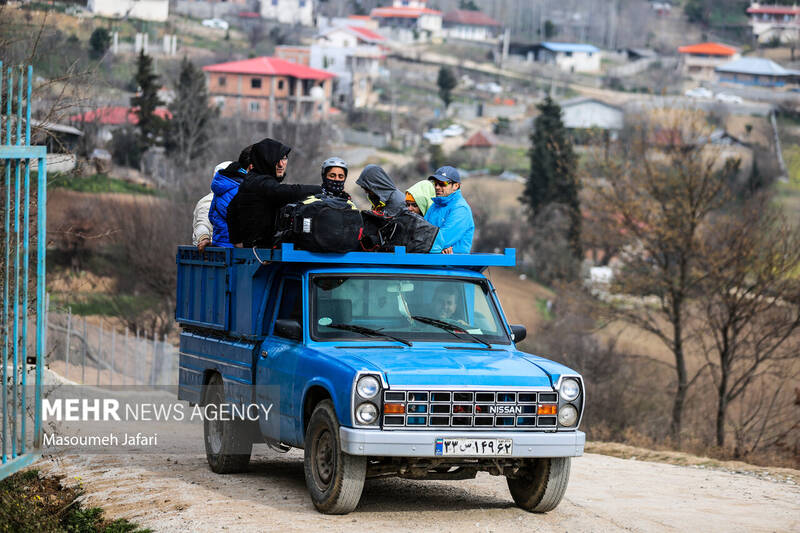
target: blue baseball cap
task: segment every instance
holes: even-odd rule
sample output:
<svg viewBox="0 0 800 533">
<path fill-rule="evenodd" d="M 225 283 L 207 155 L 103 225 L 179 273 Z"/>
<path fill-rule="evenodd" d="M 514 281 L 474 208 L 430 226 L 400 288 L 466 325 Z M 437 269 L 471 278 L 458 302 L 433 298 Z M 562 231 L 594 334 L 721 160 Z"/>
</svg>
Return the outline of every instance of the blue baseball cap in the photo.
<svg viewBox="0 0 800 533">
<path fill-rule="evenodd" d="M 428 180 L 433 179 L 443 182 L 450 182 L 461 183 L 461 179 L 459 173 L 454 167 L 450 166 L 442 166 L 435 171 L 433 175 L 429 176 Z"/>
</svg>

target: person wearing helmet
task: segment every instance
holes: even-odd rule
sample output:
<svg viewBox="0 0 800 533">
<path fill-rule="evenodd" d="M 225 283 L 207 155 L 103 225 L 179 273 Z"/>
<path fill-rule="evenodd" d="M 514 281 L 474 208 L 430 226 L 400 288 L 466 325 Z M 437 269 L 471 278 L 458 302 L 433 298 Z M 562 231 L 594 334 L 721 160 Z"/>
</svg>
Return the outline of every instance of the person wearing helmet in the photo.
<svg viewBox="0 0 800 533">
<path fill-rule="evenodd" d="M 233 247 L 229 237 L 228 225 L 226 219 L 229 204 L 238 191 L 241 184 L 247 174 L 253 167 L 251 159 L 252 146 L 248 146 L 242 150 L 237 161 L 231 162 L 223 166 L 218 166 L 212 179 L 211 188 L 214 195 L 209 210 L 208 217 L 213 226 L 212 245 L 222 247 Z"/>
<path fill-rule="evenodd" d="M 332 196 L 346 200 L 349 206 L 353 209 L 358 210 L 357 206 L 352 200 L 351 196 L 345 191 L 344 187 L 348 172 L 348 167 L 346 163 L 342 158 L 336 157 L 329 157 L 321 164 L 322 192 L 320 195 L 314 195 L 309 197 L 302 202 L 305 204 L 311 203 L 327 196 Z"/>
</svg>

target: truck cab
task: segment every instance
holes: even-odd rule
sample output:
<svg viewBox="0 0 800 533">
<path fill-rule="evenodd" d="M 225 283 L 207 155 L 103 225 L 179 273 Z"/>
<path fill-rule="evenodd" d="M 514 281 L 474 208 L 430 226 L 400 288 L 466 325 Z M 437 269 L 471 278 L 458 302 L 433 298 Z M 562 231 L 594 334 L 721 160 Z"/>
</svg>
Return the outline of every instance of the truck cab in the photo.
<svg viewBox="0 0 800 533">
<path fill-rule="evenodd" d="M 512 499 L 525 510 L 543 512 L 556 508 L 566 489 L 571 457 L 582 455 L 586 436 L 578 430 L 586 396 L 582 376 L 563 365 L 516 349 L 526 333 L 523 326 L 508 326 L 492 283 L 482 274 L 488 266 L 514 266 L 514 249 L 501 254 L 406 254 L 401 246 L 392 253 L 319 254 L 295 249 L 290 243 L 273 250 L 178 248 L 177 321 L 181 324 L 179 399 L 203 405 L 256 405 L 252 419 L 205 420 L 204 434 L 209 465 L 217 474 L 244 470 L 249 462 L 253 443 L 265 442 L 279 451 L 304 448 L 305 478 L 313 503 L 321 512 L 339 514 L 352 511 L 358 504 L 366 477 L 394 475 L 414 479 L 470 479 L 481 471 L 506 476 Z"/>
</svg>

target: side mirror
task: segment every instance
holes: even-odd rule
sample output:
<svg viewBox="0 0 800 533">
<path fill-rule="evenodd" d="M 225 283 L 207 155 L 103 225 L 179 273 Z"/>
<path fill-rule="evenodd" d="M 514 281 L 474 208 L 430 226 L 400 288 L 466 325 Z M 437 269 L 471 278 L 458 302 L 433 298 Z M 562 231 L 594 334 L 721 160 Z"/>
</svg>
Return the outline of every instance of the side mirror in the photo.
<svg viewBox="0 0 800 533">
<path fill-rule="evenodd" d="M 512 336 L 512 340 L 516 343 L 520 342 L 525 339 L 527 335 L 527 331 L 525 325 L 510 325 Z"/>
<path fill-rule="evenodd" d="M 286 338 L 298 341 L 302 341 L 302 326 L 297 320 L 291 319 L 279 319 L 275 321 L 274 334 Z"/>
</svg>

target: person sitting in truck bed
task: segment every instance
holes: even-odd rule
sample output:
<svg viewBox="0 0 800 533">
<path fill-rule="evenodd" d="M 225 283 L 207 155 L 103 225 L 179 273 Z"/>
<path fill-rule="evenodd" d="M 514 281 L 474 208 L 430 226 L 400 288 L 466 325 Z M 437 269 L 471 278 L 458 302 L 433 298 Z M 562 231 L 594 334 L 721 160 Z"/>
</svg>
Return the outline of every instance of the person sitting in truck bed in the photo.
<svg viewBox="0 0 800 533">
<path fill-rule="evenodd" d="M 205 247 L 211 245 L 213 233 L 213 226 L 209 217 L 209 213 L 214 195 L 213 190 L 198 201 L 193 212 L 193 241 L 193 245 L 197 246 L 200 252 L 204 251 Z M 232 162 L 226 161 L 216 166 L 212 175 L 212 180 L 218 171 L 228 166 Z"/>
<path fill-rule="evenodd" d="M 372 205 L 373 211 L 388 217 L 393 217 L 405 210 L 406 206 L 403 193 L 397 188 L 392 180 L 382 168 L 374 164 L 370 164 L 365 167 L 356 182 L 366 193 Z"/>
<path fill-rule="evenodd" d="M 322 193 L 318 195 L 314 195 L 309 197 L 302 202 L 305 204 L 311 203 L 326 197 L 333 197 L 345 200 L 352 210 L 358 210 L 357 206 L 352 200 L 351 195 L 345 191 L 344 187 L 348 172 L 348 167 L 346 163 L 342 158 L 336 157 L 329 157 L 321 164 L 322 189 Z"/>
<path fill-rule="evenodd" d="M 440 228 L 432 247 L 429 253 L 470 253 L 474 232 L 474 222 L 470 206 L 463 197 L 461 191 L 461 179 L 457 170 L 449 165 L 438 168 L 428 179 L 433 182 L 436 194 L 432 204 L 425 215 L 424 219 Z"/>
<path fill-rule="evenodd" d="M 234 247 L 231 242 L 226 218 L 229 204 L 238 191 L 239 187 L 247 174 L 252 169 L 251 156 L 252 145 L 242 150 L 237 161 L 229 162 L 227 166 L 216 171 L 211 184 L 211 188 L 214 195 L 209 212 L 208 217 L 213 226 L 213 236 L 212 245 L 222 247 Z"/>
<path fill-rule="evenodd" d="M 406 191 L 405 195 L 406 207 L 412 212 L 424 217 L 435 196 L 435 189 L 432 183 L 428 180 L 422 180 L 413 185 Z"/>
<path fill-rule="evenodd" d="M 311 195 L 320 194 L 323 189 L 317 185 L 283 184 L 288 164 L 288 158 L 291 148 L 273 139 L 267 138 L 253 145 L 251 155 L 252 171 L 248 173 L 228 207 L 227 220 L 231 242 L 238 246 L 254 247 L 272 247 L 277 217 L 281 207 L 289 203 L 301 201 Z"/>
</svg>

